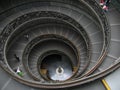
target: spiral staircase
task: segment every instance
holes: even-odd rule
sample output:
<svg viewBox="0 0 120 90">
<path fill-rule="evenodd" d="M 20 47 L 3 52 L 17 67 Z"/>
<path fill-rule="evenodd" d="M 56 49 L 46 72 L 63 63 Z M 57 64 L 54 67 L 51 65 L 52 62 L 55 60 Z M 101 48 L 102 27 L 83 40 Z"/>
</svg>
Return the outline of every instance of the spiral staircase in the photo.
<svg viewBox="0 0 120 90">
<path fill-rule="evenodd" d="M 120 59 L 119 55 L 120 51 L 119 49 L 120 47 L 119 42 L 120 44 L 119 26 L 120 28 L 120 20 L 118 19 L 120 15 L 119 10 L 112 6 L 109 11 L 110 12 L 105 13 L 99 5 L 97 0 L 36 0 L 25 0 L 19 1 L 15 0 L 11 0 L 7 7 L 1 8 L 0 9 L 0 67 L 1 65 L 0 72 L 0 90 L 12 90 L 16 89 L 23 90 L 34 90 L 51 89 L 88 90 L 105 90 L 105 88 L 100 80 L 120 67 Z M 18 66 L 23 73 L 23 76 L 19 76 L 16 71 L 18 68 Z"/>
</svg>

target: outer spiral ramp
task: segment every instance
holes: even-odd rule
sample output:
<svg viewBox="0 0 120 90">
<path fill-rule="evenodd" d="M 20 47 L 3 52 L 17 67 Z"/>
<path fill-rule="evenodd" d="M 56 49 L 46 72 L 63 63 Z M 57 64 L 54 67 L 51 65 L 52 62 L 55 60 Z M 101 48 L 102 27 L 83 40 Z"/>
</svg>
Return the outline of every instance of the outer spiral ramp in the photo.
<svg viewBox="0 0 120 90">
<path fill-rule="evenodd" d="M 91 86 L 91 84 L 86 84 L 95 80 L 98 85 L 102 88 L 104 88 L 99 81 L 99 79 L 107 75 L 118 68 L 120 67 L 119 60 L 119 51 L 120 53 L 119 46 L 119 25 L 120 21 L 115 19 L 120 15 L 116 10 L 116 17 L 112 18 L 111 19 L 112 15 L 108 13 L 107 17 L 96 1 L 92 0 L 91 1 L 85 0 L 36 0 L 27 0 L 25 1 L 11 1 L 10 7 L 5 10 L 1 8 L 0 21 L 0 64 L 1 68 L 0 72 L 1 73 L 0 79 L 4 81 L 0 84 L 1 90 L 11 90 L 14 86 L 21 90 L 37 90 L 33 88 L 46 89 L 55 89 L 66 88 L 66 89 L 70 88 L 74 90 L 79 88 L 78 86 L 84 89 L 87 85 Z M 16 71 L 19 67 L 24 74 L 22 77 L 17 74 Z M 6 79 L 1 79 L 3 75 Z M 96 84 L 93 81 L 92 85 Z M 13 85 L 11 88 L 8 87 Z M 113 11 L 111 9 L 110 13 Z M 22 86 L 19 82 L 23 84 Z"/>
</svg>

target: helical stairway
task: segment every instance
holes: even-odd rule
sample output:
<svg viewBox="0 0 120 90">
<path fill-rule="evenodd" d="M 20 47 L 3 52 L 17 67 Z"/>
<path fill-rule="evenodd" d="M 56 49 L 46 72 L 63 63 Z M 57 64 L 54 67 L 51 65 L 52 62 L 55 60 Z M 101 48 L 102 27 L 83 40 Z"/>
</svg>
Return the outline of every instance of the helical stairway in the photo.
<svg viewBox="0 0 120 90">
<path fill-rule="evenodd" d="M 115 70 L 120 67 L 120 59 L 119 55 L 120 51 L 119 49 L 120 47 L 119 42 L 120 44 L 119 26 L 120 28 L 120 20 L 116 20 L 120 14 L 114 9 L 116 17 L 111 18 L 113 16 L 109 13 L 113 11 L 112 10 L 106 14 L 95 0 L 25 0 L 20 2 L 13 0 L 11 7 L 10 7 L 0 12 L 0 63 L 1 69 L 0 73 L 2 73 L 0 77 L 3 82 L 1 82 L 0 87 L 1 90 L 8 90 L 10 82 L 14 82 L 17 87 L 21 88 L 17 82 L 22 83 L 24 85 L 28 85 L 23 89 L 19 90 L 37 90 L 33 88 L 48 89 L 60 89 L 73 87 L 80 86 L 87 83 L 97 80 L 111 73 Z M 16 71 L 18 68 L 18 66 L 23 73 L 23 76 L 19 76 Z M 18 82 L 12 81 L 12 79 L 16 80 Z M 4 79 L 1 77 L 6 77 Z"/>
</svg>

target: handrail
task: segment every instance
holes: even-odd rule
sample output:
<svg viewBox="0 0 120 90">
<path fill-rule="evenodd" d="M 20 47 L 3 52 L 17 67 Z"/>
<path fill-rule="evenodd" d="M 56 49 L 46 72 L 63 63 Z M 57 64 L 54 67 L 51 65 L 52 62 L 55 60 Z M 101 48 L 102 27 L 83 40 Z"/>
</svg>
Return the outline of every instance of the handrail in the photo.
<svg viewBox="0 0 120 90">
<path fill-rule="evenodd" d="M 102 82 L 105 87 L 107 90 L 111 90 L 110 86 L 108 84 L 105 79 L 102 79 Z"/>
</svg>

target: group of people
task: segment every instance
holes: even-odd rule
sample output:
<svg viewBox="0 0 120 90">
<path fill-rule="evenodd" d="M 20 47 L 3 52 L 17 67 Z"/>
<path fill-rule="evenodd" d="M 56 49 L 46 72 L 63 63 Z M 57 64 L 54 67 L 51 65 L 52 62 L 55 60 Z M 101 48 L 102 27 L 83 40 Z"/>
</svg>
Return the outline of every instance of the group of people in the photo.
<svg viewBox="0 0 120 90">
<path fill-rule="evenodd" d="M 15 72 L 21 77 L 23 77 L 24 73 L 22 71 L 19 66 L 15 69 Z M 20 58 L 15 54 L 14 53 L 14 57 L 17 62 L 20 63 Z"/>
<path fill-rule="evenodd" d="M 111 0 L 100 0 L 100 5 L 101 5 L 103 10 L 106 11 L 108 11 Z"/>
</svg>

